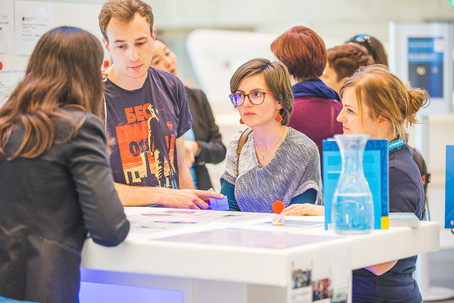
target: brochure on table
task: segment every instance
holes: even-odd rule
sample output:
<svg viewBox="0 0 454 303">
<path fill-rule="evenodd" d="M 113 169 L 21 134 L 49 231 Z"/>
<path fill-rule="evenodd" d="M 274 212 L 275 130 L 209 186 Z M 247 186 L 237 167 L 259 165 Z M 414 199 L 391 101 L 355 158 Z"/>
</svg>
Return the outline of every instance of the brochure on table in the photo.
<svg viewBox="0 0 454 303">
<path fill-rule="evenodd" d="M 330 240 L 328 236 L 317 237 L 308 235 L 304 237 L 295 236 L 291 233 L 307 229 L 323 227 L 323 217 L 287 217 L 285 226 L 273 226 L 271 220 L 271 214 L 259 213 L 224 211 L 211 211 L 176 209 L 149 207 L 127 207 L 125 211 L 131 224 L 131 230 L 128 238 L 141 241 L 150 241 L 156 239 L 167 241 L 172 241 L 236 246 L 241 245 L 252 247 L 260 247 L 259 243 L 254 243 L 253 238 L 257 242 L 262 241 L 271 234 L 286 239 L 290 246 L 300 245 L 311 242 Z M 246 237 L 252 240 L 239 242 L 238 237 Z M 262 242 L 263 247 L 270 247 L 269 243 Z M 334 235 L 333 239 L 340 238 Z M 225 239 L 230 239 L 230 243 Z"/>
<path fill-rule="evenodd" d="M 364 173 L 372 194 L 374 207 L 374 229 L 389 229 L 389 220 L 388 216 L 389 212 L 388 187 L 388 141 L 384 139 L 369 139 L 365 147 L 363 159 L 363 165 Z M 331 209 L 333 196 L 342 170 L 342 160 L 338 145 L 334 139 L 323 140 L 323 187 L 325 211 L 325 229 L 328 229 L 331 219 Z"/>
</svg>

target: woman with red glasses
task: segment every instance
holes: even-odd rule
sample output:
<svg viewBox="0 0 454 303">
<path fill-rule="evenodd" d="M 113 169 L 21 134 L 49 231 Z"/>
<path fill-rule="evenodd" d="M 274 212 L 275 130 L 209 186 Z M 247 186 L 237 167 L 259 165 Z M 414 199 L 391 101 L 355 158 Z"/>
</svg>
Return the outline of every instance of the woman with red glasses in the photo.
<svg viewBox="0 0 454 303">
<path fill-rule="evenodd" d="M 227 153 L 226 169 L 221 178 L 221 193 L 228 197 L 230 210 L 254 212 L 273 212 L 272 205 L 274 201 L 281 200 L 288 208 L 291 204 L 302 203 L 321 203 L 322 198 L 319 155 L 316 144 L 305 135 L 287 126 L 293 107 L 293 94 L 287 69 L 281 62 L 271 62 L 265 59 L 253 59 L 240 66 L 230 80 L 230 87 L 231 91 L 230 100 L 240 113 L 242 123 L 246 124 L 252 131 L 248 136 L 238 155 L 237 151 L 242 133 L 235 135 L 229 145 Z"/>
</svg>

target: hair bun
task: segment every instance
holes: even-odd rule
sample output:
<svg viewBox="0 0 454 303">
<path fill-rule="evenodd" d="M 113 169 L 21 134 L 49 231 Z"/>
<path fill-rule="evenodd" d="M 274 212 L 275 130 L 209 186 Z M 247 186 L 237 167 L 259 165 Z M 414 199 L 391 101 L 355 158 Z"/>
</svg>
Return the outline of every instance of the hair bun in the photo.
<svg viewBox="0 0 454 303">
<path fill-rule="evenodd" d="M 408 92 L 409 98 L 407 116 L 406 118 L 408 122 L 413 123 L 417 122 L 416 118 L 415 117 L 420 108 L 423 107 L 427 106 L 430 100 L 430 98 L 429 94 L 425 90 L 418 88 L 413 88 L 409 87 Z"/>
</svg>

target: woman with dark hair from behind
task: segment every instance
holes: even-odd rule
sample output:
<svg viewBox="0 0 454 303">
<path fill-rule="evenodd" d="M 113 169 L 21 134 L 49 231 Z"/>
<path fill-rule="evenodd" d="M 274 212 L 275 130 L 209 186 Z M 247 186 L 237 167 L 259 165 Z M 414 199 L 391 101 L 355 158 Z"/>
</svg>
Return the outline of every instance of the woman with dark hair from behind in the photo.
<svg viewBox="0 0 454 303">
<path fill-rule="evenodd" d="M 329 87 L 334 89 L 338 94 L 344 82 L 350 77 L 362 66 L 366 66 L 374 64 L 374 60 L 366 48 L 358 44 L 352 43 L 347 43 L 333 47 L 327 50 L 328 62 L 321 78 L 324 83 Z"/>
<path fill-rule="evenodd" d="M 302 26 L 295 26 L 274 40 L 271 45 L 271 50 L 278 59 L 285 64 L 289 71 L 291 77 L 291 81 L 294 98 L 294 110 L 290 118 L 289 126 L 307 135 L 310 139 L 314 141 L 318 148 L 321 162 L 322 159 L 322 141 L 335 135 L 342 133 L 342 124 L 335 120 L 342 108 L 339 95 L 332 89 L 327 86 L 319 79 L 323 72 L 327 63 L 327 52 L 322 38 L 309 28 Z"/>
<path fill-rule="evenodd" d="M 102 46 L 95 36 L 81 29 L 72 27 L 58 27 L 44 34 L 38 42 L 29 60 L 24 79 L 20 82 L 0 111 L 0 189 L 0 248 L 0 296 L 21 300 L 28 300 L 40 302 L 76 302 L 79 290 L 81 251 L 88 232 L 96 243 L 106 246 L 117 246 L 128 234 L 129 226 L 120 201 L 114 189 L 114 185 L 106 149 L 106 134 L 99 118 L 103 89 L 101 71 L 103 52 Z"/>
<path fill-rule="evenodd" d="M 386 51 L 382 43 L 376 38 L 370 35 L 366 34 L 360 34 L 354 36 L 347 41 L 347 43 L 355 43 L 363 46 L 367 49 L 369 53 L 373 58 L 376 64 L 380 64 L 384 65 L 388 68 L 388 59 Z"/>
</svg>

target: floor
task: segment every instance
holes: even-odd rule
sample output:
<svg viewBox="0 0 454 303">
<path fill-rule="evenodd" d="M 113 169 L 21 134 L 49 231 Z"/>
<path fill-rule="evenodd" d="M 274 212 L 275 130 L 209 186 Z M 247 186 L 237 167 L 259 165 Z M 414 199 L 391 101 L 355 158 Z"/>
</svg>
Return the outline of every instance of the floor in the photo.
<svg viewBox="0 0 454 303">
<path fill-rule="evenodd" d="M 429 290 L 436 288 L 443 288 L 441 289 L 435 289 L 438 293 L 448 291 L 450 299 L 435 301 L 424 300 L 424 302 L 435 302 L 454 303 L 454 235 L 450 229 L 444 229 L 444 222 L 445 216 L 444 211 L 445 207 L 444 203 L 445 199 L 444 194 L 444 176 L 438 176 L 434 174 L 432 181 L 429 185 L 429 194 L 428 201 L 431 221 L 437 221 L 440 225 L 440 251 L 430 253 L 426 256 L 428 260 L 427 267 L 423 271 L 428 272 L 424 275 L 427 277 L 426 284 L 420 285 L 420 289 L 424 289 L 424 286 L 429 286 Z M 423 297 L 424 299 L 424 291 L 422 291 Z"/>
<path fill-rule="evenodd" d="M 432 301 L 428 300 L 424 300 L 424 302 L 433 302 L 454 303 L 454 249 L 442 249 L 440 251 L 428 254 L 428 264 L 429 290 L 436 290 L 436 293 L 440 294 L 440 291 L 447 291 L 452 294 L 447 299 L 443 300 Z M 424 295 L 424 290 L 422 290 L 423 299 L 428 297 Z M 432 293 L 428 293 L 429 296 Z M 454 235 L 451 236 L 454 238 Z M 444 288 L 440 289 L 437 288 Z"/>
</svg>

